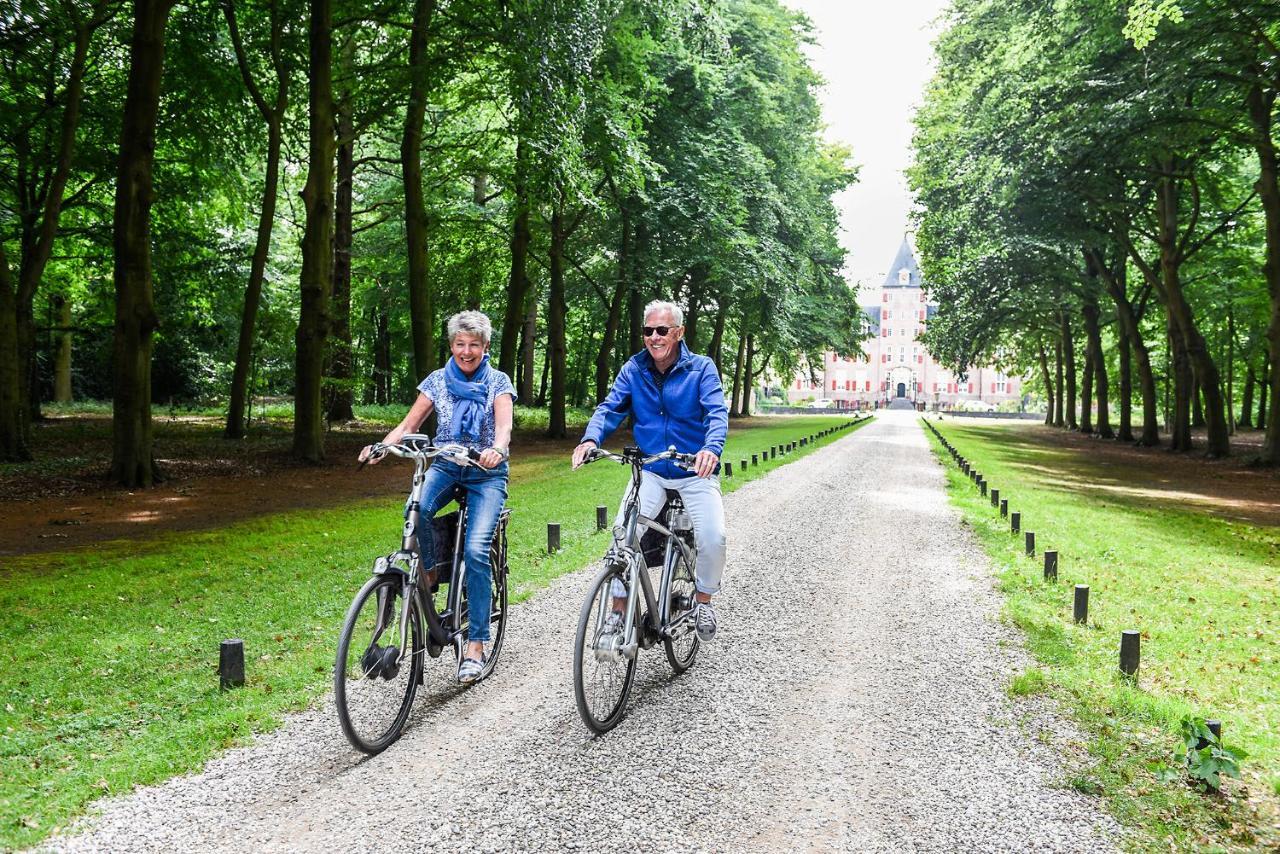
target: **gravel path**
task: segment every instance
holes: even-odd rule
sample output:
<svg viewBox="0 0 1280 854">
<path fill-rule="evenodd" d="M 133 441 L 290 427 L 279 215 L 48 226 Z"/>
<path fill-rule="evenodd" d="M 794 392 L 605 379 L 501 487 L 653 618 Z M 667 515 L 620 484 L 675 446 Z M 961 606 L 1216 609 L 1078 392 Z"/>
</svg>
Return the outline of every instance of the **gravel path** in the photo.
<svg viewBox="0 0 1280 854">
<path fill-rule="evenodd" d="M 1120 833 L 1098 803 L 1067 786 L 1060 754 L 1037 735 L 1071 740 L 1072 730 L 1042 703 L 1011 703 L 1003 693 L 1009 677 L 1027 664 L 1013 633 L 995 619 L 1000 607 L 985 560 L 944 498 L 942 474 L 912 413 L 887 413 L 866 427 L 728 496 L 729 569 L 719 606 L 721 635 L 685 676 L 673 678 L 659 648 L 643 652 L 628 717 L 612 734 L 590 739 L 572 700 L 570 657 L 576 614 L 594 566 L 567 576 L 512 613 L 503 660 L 494 677 L 468 691 L 428 683 L 404 737 L 381 756 L 367 759 L 348 748 L 329 703 L 292 718 L 282 729 L 210 763 L 204 772 L 106 802 L 77 836 L 53 840 L 48 847 L 70 851 L 423 850 L 444 844 L 462 850 L 622 850 L 1095 851 L 1114 848 Z"/>
</svg>

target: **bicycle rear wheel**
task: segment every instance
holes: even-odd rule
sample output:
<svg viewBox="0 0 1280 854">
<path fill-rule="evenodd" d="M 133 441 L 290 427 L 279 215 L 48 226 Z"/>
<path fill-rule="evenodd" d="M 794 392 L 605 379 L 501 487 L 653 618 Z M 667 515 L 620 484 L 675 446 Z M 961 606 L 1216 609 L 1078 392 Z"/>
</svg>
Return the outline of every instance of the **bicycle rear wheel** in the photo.
<svg viewBox="0 0 1280 854">
<path fill-rule="evenodd" d="M 616 726 L 624 716 L 626 702 L 634 682 L 637 660 L 636 653 L 627 659 L 620 651 L 597 648 L 603 621 L 613 606 L 611 584 L 615 579 L 625 585 L 624 573 L 616 567 L 605 567 L 597 576 L 582 606 L 575 639 L 573 673 L 576 705 L 585 724 L 596 733 L 604 733 Z"/>
<path fill-rule="evenodd" d="M 490 675 L 494 669 L 502 649 L 508 610 L 507 570 L 505 566 L 499 567 L 495 561 L 491 572 L 490 589 L 490 641 L 486 644 L 485 664 L 477 681 L 482 680 Z M 469 634 L 469 612 L 467 591 L 464 585 L 460 599 L 460 620 L 459 643 L 455 645 L 455 654 L 464 647 Z"/>
<path fill-rule="evenodd" d="M 400 737 L 423 673 L 424 633 L 416 599 L 411 601 L 408 615 L 410 649 L 402 655 L 400 649 L 405 596 L 410 590 L 399 573 L 373 576 L 357 594 L 346 616 L 339 641 L 334 673 L 336 707 L 342 730 L 354 747 L 371 755 L 379 753 Z"/>
<path fill-rule="evenodd" d="M 674 554 L 668 593 L 666 623 L 675 637 L 664 639 L 664 647 L 669 664 L 677 674 L 682 673 L 691 666 L 701 644 L 695 630 L 692 615 L 695 599 L 696 588 L 693 568 L 685 561 L 683 554 L 677 549 Z"/>
</svg>

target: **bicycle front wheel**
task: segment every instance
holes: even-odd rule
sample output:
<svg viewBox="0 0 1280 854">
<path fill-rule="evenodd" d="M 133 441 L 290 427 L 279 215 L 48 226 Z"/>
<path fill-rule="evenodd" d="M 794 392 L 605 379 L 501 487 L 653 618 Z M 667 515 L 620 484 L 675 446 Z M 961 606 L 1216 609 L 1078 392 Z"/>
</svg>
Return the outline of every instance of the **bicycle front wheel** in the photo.
<svg viewBox="0 0 1280 854">
<path fill-rule="evenodd" d="M 354 747 L 371 755 L 379 753 L 400 737 L 408 717 L 423 672 L 424 632 L 416 598 L 410 601 L 408 616 L 408 650 L 401 650 L 405 595 L 412 593 L 399 574 L 376 575 L 365 584 L 355 598 L 346 616 L 339 641 L 334 676 L 336 707 L 342 730 Z"/>
<path fill-rule="evenodd" d="M 617 647 L 618 643 L 600 643 L 604 621 L 614 606 L 613 581 L 626 586 L 623 572 L 615 567 L 606 567 L 597 576 L 581 609 L 575 640 L 573 673 L 576 704 L 583 720 L 595 733 L 605 733 L 621 721 L 635 676 L 637 657 L 634 652 L 628 659 Z"/>
<path fill-rule="evenodd" d="M 696 589 L 694 570 L 685 560 L 682 552 L 677 549 L 674 554 L 668 587 L 666 623 L 671 636 L 664 639 L 664 647 L 668 661 L 675 673 L 682 673 L 691 666 L 698 651 L 700 642 L 695 630 L 693 616 Z"/>
</svg>

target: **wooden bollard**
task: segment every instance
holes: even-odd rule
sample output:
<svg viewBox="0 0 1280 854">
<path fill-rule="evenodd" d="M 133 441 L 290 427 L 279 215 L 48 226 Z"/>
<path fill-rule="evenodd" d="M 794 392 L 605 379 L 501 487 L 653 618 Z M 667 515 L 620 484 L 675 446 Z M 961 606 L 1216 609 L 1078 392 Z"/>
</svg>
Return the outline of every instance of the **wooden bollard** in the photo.
<svg viewBox="0 0 1280 854">
<path fill-rule="evenodd" d="M 220 645 L 219 666 L 220 688 L 224 690 L 236 687 L 242 687 L 245 683 L 245 664 L 243 639 L 228 639 L 222 641 Z"/>
<path fill-rule="evenodd" d="M 1136 678 L 1140 664 L 1140 632 L 1136 630 L 1124 630 L 1122 634 L 1120 650 L 1120 672 L 1126 676 Z"/>
<path fill-rule="evenodd" d="M 560 523 L 548 523 L 547 528 L 547 550 L 548 554 L 553 554 L 561 548 Z"/>
<path fill-rule="evenodd" d="M 732 462 L 726 462 L 723 464 L 724 476 L 727 480 L 732 477 Z"/>
<path fill-rule="evenodd" d="M 768 454 L 768 459 L 772 459 L 776 458 L 778 445 L 771 445 Z"/>
<path fill-rule="evenodd" d="M 1000 499 L 1000 514 L 1002 518 L 1007 518 L 1008 514 L 1008 503 L 1007 499 Z"/>
<path fill-rule="evenodd" d="M 1011 513 L 1010 520 L 1011 518 L 1011 532 L 1017 534 L 1020 530 L 1021 513 L 1016 511 Z"/>
<path fill-rule="evenodd" d="M 1027 531 L 1025 534 L 1025 548 L 1027 556 L 1032 557 L 1035 555 L 1035 533 L 1031 531 Z"/>
<path fill-rule="evenodd" d="M 1058 553 L 1054 550 L 1046 550 L 1044 553 L 1044 579 L 1047 581 L 1052 581 L 1056 582 L 1058 570 Z"/>
<path fill-rule="evenodd" d="M 1205 722 L 1207 727 L 1220 746 L 1222 742 L 1222 722 L 1217 719 L 1207 719 Z M 1201 738 L 1197 740 L 1196 750 L 1202 750 L 1211 746 L 1211 742 L 1207 739 Z"/>
<path fill-rule="evenodd" d="M 1077 584 L 1074 589 L 1073 616 L 1073 622 L 1077 624 L 1086 624 L 1088 617 L 1089 589 L 1089 585 Z"/>
<path fill-rule="evenodd" d="M 1000 494 L 998 489 L 990 489 L 990 496 L 991 504 L 994 508 L 999 506 L 999 494 Z"/>
<path fill-rule="evenodd" d="M 980 496 L 986 497 L 988 493 L 988 485 L 985 479 L 979 481 Z"/>
<path fill-rule="evenodd" d="M 756 467 L 759 463 L 758 458 L 758 454 L 754 453 L 751 456 L 751 464 Z"/>
<path fill-rule="evenodd" d="M 604 530 L 608 525 L 607 512 L 607 506 L 601 505 L 596 506 L 596 524 L 597 530 Z"/>
<path fill-rule="evenodd" d="M 749 467 L 746 459 L 741 459 L 739 467 L 740 471 L 744 471 Z"/>
</svg>

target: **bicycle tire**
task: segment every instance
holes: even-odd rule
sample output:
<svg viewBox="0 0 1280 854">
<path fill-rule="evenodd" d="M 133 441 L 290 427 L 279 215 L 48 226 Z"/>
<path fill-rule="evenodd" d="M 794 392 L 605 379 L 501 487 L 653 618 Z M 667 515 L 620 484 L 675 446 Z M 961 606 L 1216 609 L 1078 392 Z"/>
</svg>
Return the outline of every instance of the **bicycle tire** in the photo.
<svg viewBox="0 0 1280 854">
<path fill-rule="evenodd" d="M 339 640 L 334 672 L 335 703 L 341 728 L 352 745 L 366 754 L 376 755 L 396 741 L 402 733 L 423 675 L 424 631 L 416 597 L 411 601 L 409 612 L 411 654 L 402 660 L 395 672 L 388 677 L 376 655 L 399 643 L 403 600 L 407 588 L 402 575 L 390 573 L 371 577 L 356 595 L 345 617 Z M 373 636 L 378 614 L 384 608 L 394 619 L 377 638 Z M 385 717 L 388 722 L 366 724 L 365 719 L 372 714 L 377 719 Z M 379 645 L 378 640 L 394 639 L 394 644 Z M 367 643 L 358 638 L 366 632 L 370 636 Z M 373 602 L 373 612 L 366 615 L 366 606 Z M 402 671 L 405 677 L 392 685 Z M 379 595 L 390 598 L 389 606 Z M 353 647 L 359 652 L 351 659 Z"/>
<path fill-rule="evenodd" d="M 672 623 L 671 604 L 677 597 L 687 597 L 691 610 L 696 588 L 695 574 L 693 568 L 686 562 L 683 554 L 677 549 L 674 554 L 670 582 L 668 586 L 668 601 L 665 605 L 667 624 Z M 691 625 L 683 627 L 686 633 L 675 639 L 664 638 L 664 648 L 668 662 L 675 673 L 680 674 L 688 670 L 693 663 L 700 646 L 700 640 Z M 681 615 L 677 614 L 673 616 L 678 619 Z"/>
<path fill-rule="evenodd" d="M 485 654 L 485 663 L 477 682 L 486 678 L 493 672 L 502 649 L 508 612 L 508 572 L 504 565 L 500 569 L 495 561 L 491 566 L 491 575 L 490 637 Z M 454 644 L 455 658 L 465 649 L 469 625 L 469 608 L 464 581 L 459 603 L 460 616 L 458 642 Z"/>
<path fill-rule="evenodd" d="M 593 581 L 590 592 L 582 606 L 575 637 L 573 670 L 575 701 L 582 720 L 594 733 L 601 734 L 613 729 L 625 715 L 626 703 L 634 683 L 638 654 L 619 660 L 600 661 L 596 659 L 589 636 L 593 639 L 597 616 L 601 611 L 601 597 L 613 598 L 609 587 L 614 578 L 624 578 L 619 568 L 609 566 L 602 569 Z M 598 699 L 593 688 L 598 685 L 601 690 Z"/>
</svg>

